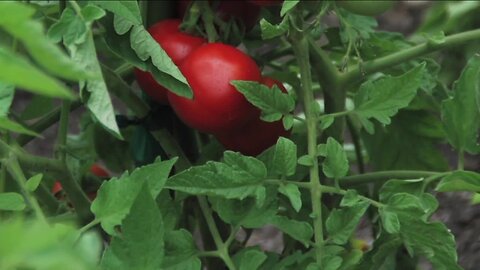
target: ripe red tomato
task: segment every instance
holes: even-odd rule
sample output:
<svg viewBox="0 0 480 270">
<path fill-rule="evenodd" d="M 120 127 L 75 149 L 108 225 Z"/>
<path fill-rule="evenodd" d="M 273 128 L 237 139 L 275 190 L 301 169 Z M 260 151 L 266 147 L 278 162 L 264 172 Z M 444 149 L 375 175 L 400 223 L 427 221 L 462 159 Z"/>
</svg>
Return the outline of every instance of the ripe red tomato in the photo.
<svg viewBox="0 0 480 270">
<path fill-rule="evenodd" d="M 259 114 L 258 117 L 238 131 L 216 135 L 216 137 L 219 141 L 227 150 L 231 150 L 239 152 L 245 155 L 256 156 L 258 155 L 268 148 L 275 144 L 279 137 L 288 137 L 291 132 L 284 129 L 282 121 L 270 122 L 266 122 L 260 119 Z M 266 76 L 261 82 L 271 88 L 275 83 L 283 92 L 287 92 L 283 85 L 279 82 Z"/>
<path fill-rule="evenodd" d="M 90 169 L 90 172 L 96 176 L 100 178 L 109 178 L 110 176 L 108 172 L 103 168 L 101 167 L 97 164 L 93 164 Z"/>
<path fill-rule="evenodd" d="M 153 25 L 149 28 L 149 32 L 165 51 L 176 65 L 180 65 L 185 58 L 194 50 L 207 41 L 202 38 L 190 35 L 185 33 L 179 32 L 179 26 L 182 22 L 177 19 L 171 19 L 167 20 L 164 20 Z M 135 69 L 135 74 L 138 82 L 143 91 L 154 100 L 159 103 L 164 104 L 168 104 L 167 94 L 168 90 L 156 82 L 153 76 L 148 72 L 143 71 L 139 69 Z"/>
<path fill-rule="evenodd" d="M 279 5 L 284 1 L 282 0 L 251 0 L 247 1 L 255 5 L 260 6 L 268 6 Z"/>
<path fill-rule="evenodd" d="M 194 96 L 192 100 L 176 95 L 172 92 L 168 93 L 169 102 L 176 113 L 185 124 L 200 131 L 214 134 L 238 129 L 255 117 L 257 110 L 229 83 L 234 80 L 260 81 L 261 77 L 260 70 L 254 61 L 250 57 L 234 47 L 220 43 L 211 43 L 203 46 L 194 51 L 183 63 L 180 68 L 190 85 Z"/>
</svg>

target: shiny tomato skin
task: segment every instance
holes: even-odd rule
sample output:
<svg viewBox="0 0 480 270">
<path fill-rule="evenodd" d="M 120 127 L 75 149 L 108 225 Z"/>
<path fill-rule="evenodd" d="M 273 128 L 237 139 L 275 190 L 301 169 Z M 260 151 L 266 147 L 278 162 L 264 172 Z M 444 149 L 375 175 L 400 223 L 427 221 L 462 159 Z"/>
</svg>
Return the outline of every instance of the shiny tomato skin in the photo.
<svg viewBox="0 0 480 270">
<path fill-rule="evenodd" d="M 148 31 L 152 36 L 161 46 L 177 66 L 181 64 L 186 57 L 194 50 L 206 42 L 206 40 L 200 37 L 193 36 L 179 31 L 179 28 L 181 21 L 177 19 L 167 19 L 169 20 L 164 20 L 151 26 Z M 139 84 L 143 91 L 155 101 L 162 104 L 168 104 L 167 94 L 168 90 L 156 82 L 151 73 L 136 69 L 135 71 L 135 75 Z"/>
<path fill-rule="evenodd" d="M 228 150 L 236 151 L 248 156 L 256 156 L 276 143 L 279 137 L 289 137 L 291 132 L 290 130 L 285 130 L 282 121 L 270 122 L 264 122 L 259 116 L 249 123 L 240 130 L 236 132 L 232 132 L 223 134 L 217 134 L 216 137 L 221 144 Z M 285 94 L 287 91 L 281 83 L 271 78 L 265 77 L 261 82 L 271 88 L 275 83 Z"/>
<path fill-rule="evenodd" d="M 59 181 L 55 181 L 55 182 L 51 189 L 51 193 L 54 195 L 55 195 L 63 190 L 63 188 L 60 182 Z"/>
<path fill-rule="evenodd" d="M 167 94 L 171 106 L 182 121 L 189 126 L 203 132 L 215 134 L 237 129 L 245 124 L 255 117 L 257 110 L 245 99 L 246 98 L 229 83 L 234 80 L 260 81 L 261 77 L 260 71 L 253 59 L 234 47 L 220 43 L 211 43 L 202 46 L 193 52 L 183 63 L 180 68 L 191 87 L 193 92 L 193 100 L 178 96 L 171 92 Z"/>
</svg>

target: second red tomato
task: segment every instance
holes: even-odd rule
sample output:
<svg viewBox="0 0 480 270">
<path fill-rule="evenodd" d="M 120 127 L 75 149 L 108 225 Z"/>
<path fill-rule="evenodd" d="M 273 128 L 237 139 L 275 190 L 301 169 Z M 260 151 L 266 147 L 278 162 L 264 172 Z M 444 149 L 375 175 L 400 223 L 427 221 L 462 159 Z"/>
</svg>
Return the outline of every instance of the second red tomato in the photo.
<svg viewBox="0 0 480 270">
<path fill-rule="evenodd" d="M 176 65 L 180 65 L 187 56 L 194 50 L 206 42 L 203 38 L 190 35 L 179 31 L 179 28 L 181 21 L 177 19 L 170 19 L 168 20 L 164 20 L 151 26 L 148 31 L 152 36 L 161 46 Z M 168 104 L 167 95 L 168 90 L 156 82 L 151 73 L 136 69 L 135 70 L 135 74 L 138 82 L 143 91 L 155 101 L 162 104 Z"/>
<path fill-rule="evenodd" d="M 203 132 L 215 134 L 238 129 L 254 118 L 257 111 L 230 82 L 234 80 L 260 81 L 261 77 L 260 71 L 253 59 L 234 47 L 220 43 L 210 43 L 197 49 L 184 61 L 180 68 L 192 88 L 193 94 L 193 99 L 184 98 L 169 92 L 168 97 L 170 104 L 181 120 L 189 126 Z"/>
</svg>

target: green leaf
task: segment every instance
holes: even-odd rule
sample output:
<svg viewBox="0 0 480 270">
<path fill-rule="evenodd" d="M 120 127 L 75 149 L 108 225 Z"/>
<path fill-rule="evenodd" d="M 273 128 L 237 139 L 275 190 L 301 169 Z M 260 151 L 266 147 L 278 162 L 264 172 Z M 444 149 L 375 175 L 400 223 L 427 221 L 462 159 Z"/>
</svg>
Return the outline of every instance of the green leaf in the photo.
<svg viewBox="0 0 480 270">
<path fill-rule="evenodd" d="M 267 258 L 267 255 L 263 252 L 257 248 L 248 248 L 240 250 L 237 254 L 234 255 L 233 260 L 235 264 L 239 270 L 256 270 L 260 268 L 260 267 L 264 262 Z"/>
<path fill-rule="evenodd" d="M 319 154 L 325 157 L 325 159 L 322 164 L 322 168 L 324 173 L 327 177 L 337 179 L 347 175 L 349 167 L 348 159 L 342 145 L 335 140 L 331 137 L 329 137 L 326 144 L 321 146 Z"/>
<path fill-rule="evenodd" d="M 283 3 L 282 8 L 280 14 L 282 17 L 289 11 L 297 5 L 300 1 L 298 0 L 285 0 Z"/>
<path fill-rule="evenodd" d="M 231 83 L 237 90 L 243 94 L 250 103 L 262 110 L 262 114 L 267 116 L 272 115 L 276 116 L 268 117 L 266 120 L 264 116 L 261 118 L 270 122 L 280 120 L 281 116 L 288 114 L 295 109 L 295 102 L 293 98 L 286 93 L 283 93 L 275 84 L 271 89 L 264 85 L 253 81 L 232 81 Z"/>
<path fill-rule="evenodd" d="M 110 0 L 108 1 L 90 1 L 90 2 L 107 10 L 113 13 L 117 16 L 122 17 L 129 21 L 133 24 L 142 24 L 142 19 L 139 7 L 137 2 L 129 1 L 114 1 Z"/>
<path fill-rule="evenodd" d="M 32 120 L 48 114 L 55 108 L 54 105 L 54 99 L 40 95 L 35 95 L 31 100 L 26 108 L 22 112 L 20 116 L 21 119 L 25 121 L 26 120 Z"/>
<path fill-rule="evenodd" d="M 361 218 L 369 206 L 369 203 L 363 201 L 352 207 L 347 207 L 340 209 L 335 209 L 331 212 L 326 221 L 326 227 L 329 237 L 333 243 L 341 245 L 347 243 L 352 234 L 356 228 Z"/>
<path fill-rule="evenodd" d="M 454 96 L 442 102 L 442 119 L 449 143 L 459 151 L 466 151 L 472 154 L 478 153 L 480 149 L 478 143 L 478 139 L 480 124 L 478 120 L 480 117 L 480 111 L 477 103 L 477 99 L 480 94 L 480 55 L 475 55 L 469 60 L 460 77 L 454 84 Z"/>
<path fill-rule="evenodd" d="M 0 82 L 0 118 L 3 117 L 7 116 L 8 113 L 14 97 L 14 91 L 15 93 L 14 87 L 13 85 L 7 84 Z"/>
<path fill-rule="evenodd" d="M 361 200 L 361 199 L 356 190 L 350 189 L 351 190 L 347 190 L 347 191 L 343 197 L 341 203 L 340 201 L 340 206 L 345 207 L 350 207 L 354 206 L 360 202 Z"/>
<path fill-rule="evenodd" d="M 426 220 L 424 207 L 420 199 L 412 195 L 405 193 L 398 193 L 389 198 L 387 203 L 390 210 L 395 212 L 400 223 L 400 236 L 408 250 L 412 251 L 417 255 L 425 256 L 431 262 L 435 269 L 442 270 L 458 270 L 462 269 L 457 263 L 457 259 L 456 246 L 454 238 L 445 225 L 439 222 L 430 222 Z"/>
<path fill-rule="evenodd" d="M 23 4 L 15 2 L 4 2 L 0 13 L 0 17 L 6 16 L 10 18 L 6 13 L 17 12 L 18 17 L 0 21 L 0 26 L 7 32 L 19 40 L 35 61 L 52 74 L 66 79 L 75 80 L 84 79 L 93 75 L 88 73 L 74 61 L 66 56 L 61 49 L 50 40 L 44 33 L 43 25 L 38 21 L 28 18 L 32 15 L 30 10 L 19 8 Z"/>
<path fill-rule="evenodd" d="M 73 45 L 69 47 L 73 59 L 85 66 L 85 69 L 90 71 L 95 74 L 99 74 L 99 77 L 95 79 L 88 79 L 82 86 L 88 93 L 87 106 L 95 120 L 97 121 L 107 130 L 113 135 L 120 139 L 122 138 L 120 131 L 115 118 L 115 114 L 105 81 L 102 74 L 95 47 L 93 37 L 90 33 L 84 43 L 77 45 Z"/>
<path fill-rule="evenodd" d="M 37 189 L 40 184 L 43 177 L 43 174 L 40 173 L 33 176 L 29 179 L 28 179 L 26 183 L 26 187 L 28 191 L 33 192 Z"/>
<path fill-rule="evenodd" d="M 86 23 L 82 19 L 76 15 L 74 10 L 68 7 L 63 11 L 63 12 L 59 20 L 51 26 L 47 33 L 50 39 L 55 42 L 59 42 L 63 39 L 64 44 L 68 46 L 72 45 L 75 43 L 80 43 L 84 42 L 87 37 L 88 31 Z"/>
<path fill-rule="evenodd" d="M 4 117 L 0 117 L 0 130 L 6 130 L 17 133 L 22 134 L 24 134 L 32 136 L 41 137 L 41 135 L 30 130 L 26 128 L 20 124 L 8 119 L 9 118 Z"/>
<path fill-rule="evenodd" d="M 120 224 L 124 218 L 129 212 L 132 205 L 144 182 L 146 181 L 150 189 L 150 193 L 152 197 L 156 197 L 164 184 L 169 174 L 175 159 L 172 160 L 159 162 L 135 169 L 130 175 L 126 174 L 122 175 L 119 179 L 113 178 L 103 183 L 98 192 L 96 198 L 92 204 L 91 209 L 95 216 L 101 223 L 102 228 L 109 234 L 114 235 L 115 233 L 114 227 Z"/>
<path fill-rule="evenodd" d="M 102 9 L 97 6 L 90 4 L 89 4 L 84 7 L 83 7 L 81 11 L 83 18 L 86 22 L 92 22 L 100 19 L 106 15 L 106 12 Z"/>
<path fill-rule="evenodd" d="M 262 39 L 264 40 L 271 39 L 282 35 L 288 31 L 289 25 L 288 20 L 284 18 L 280 24 L 276 25 L 274 25 L 269 22 L 263 18 L 260 20 L 260 24 Z"/>
<path fill-rule="evenodd" d="M 480 174 L 475 172 L 467 171 L 456 171 L 442 178 L 442 180 L 437 184 L 436 190 L 441 192 L 462 191 L 480 192 Z"/>
<path fill-rule="evenodd" d="M 325 130 L 329 127 L 334 123 L 335 117 L 330 115 L 325 115 L 325 117 L 321 117 L 320 120 L 320 128 L 321 130 Z"/>
<path fill-rule="evenodd" d="M 265 188 L 261 185 L 265 179 L 267 174 L 265 166 L 262 162 L 252 157 L 247 157 L 231 151 L 226 151 L 224 155 L 225 163 L 209 161 L 204 165 L 192 167 L 171 177 L 168 181 L 165 186 L 167 188 L 184 192 L 189 194 L 200 195 L 212 195 L 221 196 L 228 199 L 243 199 L 249 196 L 254 196 L 258 199 L 263 197 L 265 193 Z"/>
<path fill-rule="evenodd" d="M 165 257 L 162 264 L 162 269 L 190 269 L 188 268 L 180 268 L 184 262 L 189 261 L 188 265 L 193 265 L 195 266 L 198 259 L 195 255 L 198 253 L 194 240 L 190 232 L 181 228 L 180 230 L 166 232 L 165 237 Z M 194 269 L 201 269 L 199 268 L 191 268 Z"/>
<path fill-rule="evenodd" d="M 274 155 L 273 160 L 273 167 L 274 171 L 280 175 L 285 176 L 289 176 L 294 175 L 296 171 L 297 159 L 297 147 L 294 142 L 286 138 L 280 137 L 276 143 Z"/>
<path fill-rule="evenodd" d="M 392 211 L 389 211 L 388 208 L 382 208 L 378 210 L 382 221 L 382 224 L 385 229 L 388 233 L 394 234 L 399 232 L 400 230 L 400 222 L 396 213 Z"/>
<path fill-rule="evenodd" d="M 309 155 L 304 155 L 300 157 L 299 157 L 297 161 L 298 163 L 298 164 L 309 167 L 313 166 L 313 158 Z"/>
<path fill-rule="evenodd" d="M 297 185 L 291 184 L 287 184 L 285 185 L 281 185 L 278 190 L 281 194 L 285 195 L 289 200 L 292 206 L 296 212 L 299 212 L 302 206 L 301 194 Z"/>
<path fill-rule="evenodd" d="M 313 230 L 311 226 L 308 222 L 293 220 L 283 216 L 275 216 L 269 223 L 273 225 L 282 231 L 303 244 L 308 247 L 310 239 L 313 237 Z"/>
<path fill-rule="evenodd" d="M 378 25 L 376 19 L 372 17 L 366 16 L 362 16 L 351 13 L 346 11 L 342 9 L 338 9 L 341 20 L 340 21 L 342 26 L 340 34 L 341 40 L 345 44 L 352 42 L 356 42 L 363 39 L 369 39 L 371 34 L 375 33 L 375 29 Z"/>
<path fill-rule="evenodd" d="M 294 123 L 294 119 L 293 115 L 289 114 L 286 115 L 285 114 L 282 120 L 283 124 L 285 130 L 289 130 L 293 127 Z"/>
<path fill-rule="evenodd" d="M 164 253 L 164 230 L 160 212 L 153 199 L 149 191 L 147 186 L 144 182 L 133 203 L 129 213 L 122 223 L 121 232 L 121 236 L 113 238 L 101 261 L 102 269 L 143 269 L 148 270 L 161 269 Z"/>
<path fill-rule="evenodd" d="M 45 95 L 45 96 L 69 99 L 73 99 L 74 96 L 69 89 L 65 87 L 62 83 L 51 77 L 35 67 L 24 58 L 15 54 L 8 49 L 0 46 L 0 81 L 3 83 L 14 85 L 21 88 L 36 94 Z M 28 77 L 28 80 L 24 79 Z"/>
<path fill-rule="evenodd" d="M 375 134 L 371 136 L 362 131 L 362 140 L 364 143 L 371 163 L 376 170 L 420 170 L 443 171 L 448 170 L 448 164 L 438 146 L 442 141 L 443 134 L 442 125 L 437 116 L 429 112 L 423 111 L 411 111 L 403 110 L 392 119 L 392 124 L 382 128 L 378 122 L 375 126 Z"/>
<path fill-rule="evenodd" d="M 0 210 L 16 211 L 20 211 L 24 210 L 26 206 L 24 200 L 24 198 L 20 194 L 12 192 L 8 192 L 6 193 L 0 193 Z"/>
<path fill-rule="evenodd" d="M 390 118 L 396 114 L 397 114 L 398 110 L 407 106 L 415 96 L 422 82 L 421 80 L 425 70 L 425 64 L 423 63 L 400 76 L 396 77 L 385 76 L 375 81 L 368 81 L 362 84 L 358 92 L 355 97 L 355 107 L 354 112 L 358 117 L 366 119 L 373 118 L 377 120 L 382 124 L 387 125 L 391 122 Z"/>
</svg>

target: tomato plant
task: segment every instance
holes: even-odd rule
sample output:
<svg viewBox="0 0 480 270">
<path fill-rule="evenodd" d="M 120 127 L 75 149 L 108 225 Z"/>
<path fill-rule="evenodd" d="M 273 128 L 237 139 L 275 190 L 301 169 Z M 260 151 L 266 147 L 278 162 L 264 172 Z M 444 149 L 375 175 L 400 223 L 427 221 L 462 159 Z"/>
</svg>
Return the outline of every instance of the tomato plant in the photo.
<svg viewBox="0 0 480 270">
<path fill-rule="evenodd" d="M 193 99 L 189 99 L 170 93 L 168 95 L 169 101 L 172 107 L 180 118 L 189 126 L 203 132 L 214 133 L 212 134 L 226 132 L 238 128 L 253 118 L 256 112 L 255 108 L 249 104 L 242 94 L 237 91 L 229 82 L 233 80 L 240 80 L 259 81 L 261 77 L 259 68 L 253 60 L 241 51 L 229 45 L 218 43 L 210 43 L 199 48 L 192 53 L 183 63 L 180 68 L 192 88 L 193 94 Z"/>
<path fill-rule="evenodd" d="M 189 1 L 99 1 L 87 0 L 31 1 L 0 1 L 0 269 L 29 269 L 128 270 L 132 269 L 251 270 L 310 270 L 433 269 L 444 270 L 477 269 L 480 264 L 472 235 L 478 231 L 475 210 L 480 199 L 479 147 L 480 117 L 480 31 L 478 23 L 479 1 L 316 1 L 301 0 Z M 389 16 L 374 17 L 388 10 Z"/>
<path fill-rule="evenodd" d="M 180 32 L 179 28 L 181 21 L 177 19 L 170 19 L 161 21 L 151 26 L 148 31 L 152 36 L 165 51 L 176 65 L 180 65 L 189 54 L 198 47 L 205 43 L 204 39 Z M 155 101 L 162 104 L 168 104 L 167 95 L 167 91 L 164 87 L 157 83 L 154 77 L 150 73 L 139 69 L 135 69 L 135 75 L 139 84 L 143 91 Z"/>
</svg>

